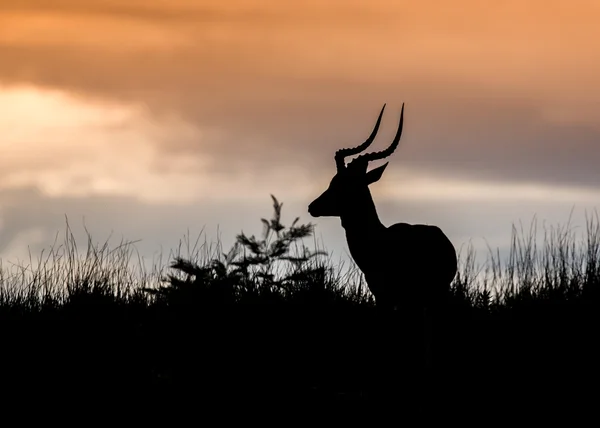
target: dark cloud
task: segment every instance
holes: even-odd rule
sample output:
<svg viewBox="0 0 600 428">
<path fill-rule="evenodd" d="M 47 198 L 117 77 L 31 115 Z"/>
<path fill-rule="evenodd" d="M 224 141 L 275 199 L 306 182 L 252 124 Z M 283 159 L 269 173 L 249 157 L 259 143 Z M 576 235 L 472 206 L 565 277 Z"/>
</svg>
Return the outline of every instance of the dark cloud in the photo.
<svg viewBox="0 0 600 428">
<path fill-rule="evenodd" d="M 423 169 L 435 177 L 451 176 L 468 180 L 485 180 L 505 182 L 522 182 L 591 187 L 600 187 L 600 127 L 589 124 L 556 123 L 544 118 L 542 108 L 532 103 L 495 99 L 491 96 L 488 102 L 466 102 L 457 97 L 448 96 L 444 99 L 421 101 L 407 97 L 405 126 L 400 146 L 390 159 L 392 168 L 409 167 Z M 277 113 L 268 107 L 243 109 L 241 100 L 235 108 L 221 114 L 216 113 L 205 123 L 227 130 L 227 137 L 212 146 L 210 152 L 222 161 L 214 165 L 226 170 L 265 168 L 278 163 L 299 165 L 315 172 L 325 170 L 333 172 L 333 154 L 338 148 L 356 145 L 363 141 L 371 131 L 380 105 L 374 100 L 375 96 L 361 95 L 369 92 L 368 84 L 358 88 L 347 87 L 346 98 L 356 90 L 356 96 L 352 103 L 344 105 L 324 106 L 318 100 L 290 99 L 277 103 Z M 400 103 L 403 98 L 399 93 L 397 97 L 379 97 L 384 100 L 390 98 L 380 133 L 373 146 L 373 150 L 380 150 L 390 143 L 396 130 Z M 192 143 L 191 147 L 173 145 L 168 148 L 190 152 L 207 150 Z M 201 116 L 194 118 L 191 108 L 187 113 L 190 121 L 201 124 Z"/>
</svg>

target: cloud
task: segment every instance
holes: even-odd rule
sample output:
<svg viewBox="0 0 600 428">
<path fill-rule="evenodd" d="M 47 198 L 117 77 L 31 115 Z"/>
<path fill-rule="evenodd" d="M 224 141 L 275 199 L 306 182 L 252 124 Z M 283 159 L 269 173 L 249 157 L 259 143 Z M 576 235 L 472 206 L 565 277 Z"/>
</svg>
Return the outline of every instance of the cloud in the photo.
<svg viewBox="0 0 600 428">
<path fill-rule="evenodd" d="M 206 137 L 204 131 L 177 119 L 153 121 L 137 105 L 101 104 L 86 103 L 58 91 L 44 91 L 22 88 L 3 91 L 0 95 L 0 128 L 8 129 L 0 145 L 3 155 L 0 160 L 0 188 L 35 186 L 49 196 L 123 195 L 152 203 L 167 203 L 176 204 L 200 200 L 207 201 L 255 198 L 269 186 L 275 191 L 285 190 L 288 195 L 297 195 L 307 190 L 302 171 L 295 167 L 274 165 L 258 175 L 248 169 L 234 170 L 222 175 L 211 174 L 210 164 L 216 161 L 213 154 L 201 145 Z M 163 150 L 162 146 L 172 141 L 200 143 L 200 151 L 194 156 Z"/>
<path fill-rule="evenodd" d="M 372 189 L 385 221 L 440 222 L 459 243 L 473 236 L 506 237 L 511 220 L 537 212 L 562 221 L 566 207 L 595 205 L 599 181 L 600 135 L 598 103 L 600 62 L 596 53 L 599 7 L 589 1 L 570 6 L 558 1 L 509 1 L 491 4 L 470 0 L 444 5 L 439 2 L 323 2 L 239 1 L 222 3 L 175 0 L 157 1 L 2 1 L 0 20 L 0 133 L 0 188 L 5 216 L 3 246 L 25 233 L 39 243 L 63 223 L 62 211 L 97 213 L 103 231 L 117 224 L 134 235 L 179 236 L 174 227 L 225 220 L 232 231 L 252 223 L 272 192 L 303 214 L 309 200 L 324 189 L 334 172 L 333 154 L 337 148 L 359 144 L 367 136 L 384 101 L 389 105 L 373 149 L 385 148 L 394 134 L 402 101 L 406 103 L 404 136 L 381 183 Z M 318 222 L 338 248 L 343 249 L 344 236 L 337 220 L 324 220 Z"/>
<path fill-rule="evenodd" d="M 308 175 L 328 176 L 333 152 L 340 147 L 357 143 L 367 136 L 383 101 L 389 105 L 377 144 L 383 145 L 392 138 L 401 101 L 407 104 L 404 138 L 391 166 L 426 170 L 429 174 L 467 179 L 559 183 L 584 186 L 598 186 L 598 107 L 593 98 L 600 66 L 592 54 L 595 27 L 590 24 L 598 9 L 590 5 L 565 10 L 560 3 L 529 3 L 525 9 L 513 2 L 484 9 L 475 2 L 466 2 L 472 18 L 467 24 L 447 18 L 466 19 L 456 6 L 432 8 L 378 3 L 328 6 L 315 2 L 303 8 L 272 2 L 236 2 L 235 6 L 181 1 L 173 3 L 61 2 L 45 5 L 33 1 L 7 3 L 0 48 L 3 64 L 0 80 L 7 84 L 54 88 L 93 102 L 142 106 L 147 119 L 174 128 L 151 140 L 157 155 L 156 167 L 167 169 L 171 158 L 196 159 L 208 174 L 248 176 L 276 165 L 308 171 Z M 181 129 L 203 130 L 199 138 L 181 136 Z M 174 23 L 174 16 L 187 16 L 187 21 Z M 553 31 L 560 17 L 562 32 Z"/>
</svg>

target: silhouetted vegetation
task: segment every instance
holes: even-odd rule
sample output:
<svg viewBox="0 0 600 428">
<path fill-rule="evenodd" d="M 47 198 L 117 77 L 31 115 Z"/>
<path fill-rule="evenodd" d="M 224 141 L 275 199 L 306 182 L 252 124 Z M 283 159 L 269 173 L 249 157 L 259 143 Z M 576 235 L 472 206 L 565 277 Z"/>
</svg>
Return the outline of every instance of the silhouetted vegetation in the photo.
<svg viewBox="0 0 600 428">
<path fill-rule="evenodd" d="M 108 245 L 94 246 L 90 237 L 85 252 L 80 254 L 67 223 L 66 241 L 33 264 L 0 270 L 0 313 L 3 335 L 3 385 L 27 385 L 31 392 L 41 385 L 59 390 L 184 391 L 196 397 L 229 400 L 273 400 L 301 403 L 353 400 L 369 405 L 380 400 L 413 409 L 424 402 L 440 416 L 507 413 L 513 409 L 543 411 L 563 409 L 579 393 L 593 398 L 598 354 L 595 344 L 600 304 L 600 224 L 596 216 L 588 222 L 584 241 L 569 227 L 548 230 L 541 248 L 536 245 L 534 227 L 529 234 L 514 228 L 511 253 L 506 262 L 492 252 L 488 265 L 477 267 L 472 249 L 460 254 L 460 270 L 452 285 L 452 303 L 438 318 L 432 373 L 422 372 L 419 321 L 378 312 L 359 272 L 351 269 L 346 274 L 322 249 L 309 250 L 304 241 L 312 236 L 313 226 L 294 220 L 288 227 L 282 222 L 281 205 L 273 196 L 273 218 L 261 219 L 264 229 L 261 238 L 240 233 L 231 250 L 196 242 L 186 258 L 177 253 L 168 269 L 157 265 L 151 273 L 133 263 L 136 248 L 126 241 L 112 250 Z"/>
</svg>

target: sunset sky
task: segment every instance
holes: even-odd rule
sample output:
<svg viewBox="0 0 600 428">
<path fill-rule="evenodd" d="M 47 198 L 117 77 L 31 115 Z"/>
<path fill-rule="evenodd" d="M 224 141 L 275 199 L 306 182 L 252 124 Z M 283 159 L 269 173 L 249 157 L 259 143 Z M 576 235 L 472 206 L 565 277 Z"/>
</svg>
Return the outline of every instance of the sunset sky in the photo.
<svg viewBox="0 0 600 428">
<path fill-rule="evenodd" d="M 369 134 L 383 103 L 388 103 L 374 148 L 380 150 L 390 142 L 397 126 L 401 105 L 406 103 L 403 138 L 380 182 L 371 188 L 383 224 L 402 222 L 437 224 L 459 248 L 470 241 L 485 255 L 487 246 L 506 248 L 513 222 L 529 224 L 535 214 L 541 222 L 566 224 L 574 207 L 573 225 L 583 226 L 584 215 L 600 203 L 600 2 L 593 0 L 506 0 L 488 3 L 477 0 L 363 0 L 248 1 L 162 0 L 1 0 L 0 11 L 0 258 L 9 262 L 26 257 L 28 244 L 35 255 L 52 244 L 56 234 L 64 232 L 65 214 L 78 234 L 87 226 L 95 240 L 141 240 L 136 246 L 145 257 L 174 249 L 188 230 L 193 239 L 204 229 L 210 240 L 219 232 L 226 248 L 241 230 L 253 235 L 261 232 L 260 218 L 272 215 L 270 193 L 284 202 L 284 220 L 315 221 L 317 237 L 337 256 L 346 257 L 344 234 L 338 219 L 309 217 L 306 206 L 326 188 L 335 171 L 333 154 L 338 148 L 360 144 Z"/>
</svg>

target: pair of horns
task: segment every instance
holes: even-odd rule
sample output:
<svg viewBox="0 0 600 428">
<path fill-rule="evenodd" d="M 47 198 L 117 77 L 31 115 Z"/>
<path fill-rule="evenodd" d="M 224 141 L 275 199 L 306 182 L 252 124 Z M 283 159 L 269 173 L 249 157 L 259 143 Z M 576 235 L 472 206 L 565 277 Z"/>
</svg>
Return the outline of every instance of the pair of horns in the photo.
<svg viewBox="0 0 600 428">
<path fill-rule="evenodd" d="M 373 130 L 371 134 L 365 142 L 354 148 L 347 148 L 338 150 L 334 156 L 336 164 L 338 170 L 342 170 L 346 168 L 345 163 L 345 158 L 359 153 L 367 149 L 371 145 L 374 140 L 379 128 L 381 120 L 386 104 L 384 104 Z M 389 147 L 382 151 L 365 154 L 358 157 L 350 163 L 367 163 L 371 161 L 382 159 L 387 157 L 393 153 L 397 147 L 401 137 L 403 124 L 403 120 L 404 102 L 402 106 L 398 129 L 393 141 Z"/>
</svg>

